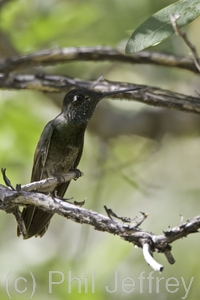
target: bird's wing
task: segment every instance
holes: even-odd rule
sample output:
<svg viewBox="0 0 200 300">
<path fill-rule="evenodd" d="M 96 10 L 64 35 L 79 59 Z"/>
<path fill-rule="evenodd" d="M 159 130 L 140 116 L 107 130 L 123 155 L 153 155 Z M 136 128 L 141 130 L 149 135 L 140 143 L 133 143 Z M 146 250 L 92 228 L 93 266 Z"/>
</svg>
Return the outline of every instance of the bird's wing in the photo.
<svg viewBox="0 0 200 300">
<path fill-rule="evenodd" d="M 49 222 L 53 214 L 49 213 L 38 208 L 34 206 L 31 205 L 26 207 L 23 211 L 22 215 L 27 231 L 27 237 L 25 238 L 29 238 L 33 236 L 38 236 L 42 237 L 48 228 Z M 38 164 L 38 167 L 42 165 L 42 161 L 43 162 L 45 166 L 45 162 L 47 157 L 48 149 L 50 142 L 44 139 L 42 139 L 42 143 L 39 142 L 39 143 L 36 149 L 42 149 L 40 148 L 44 146 L 43 157 L 36 152 L 34 162 Z M 70 181 L 67 182 L 59 184 L 56 188 L 56 195 L 62 198 L 64 195 L 70 183 Z M 82 155 L 83 147 L 83 143 L 82 141 L 82 145 L 80 145 L 78 154 L 76 159 L 73 167 L 71 168 L 76 168 L 78 165 Z M 33 172 L 32 177 L 37 178 L 33 176 L 39 175 L 37 174 L 35 169 L 35 166 L 34 164 Z M 53 129 L 51 129 L 52 131 L 53 133 Z M 52 134 L 51 132 L 50 137 Z M 19 231 L 18 234 L 19 236 Z"/>
<path fill-rule="evenodd" d="M 48 154 L 48 152 L 52 136 L 54 129 L 53 121 L 50 121 L 45 127 L 40 138 L 35 151 L 34 158 L 32 173 L 31 178 L 31 182 L 36 181 L 43 179 L 43 170 L 45 166 Z"/>
<path fill-rule="evenodd" d="M 54 130 L 53 121 L 50 121 L 45 127 L 40 138 L 35 151 L 33 166 L 31 180 L 31 182 L 36 181 L 43 179 L 43 172 L 46 162 L 51 139 Z M 52 215 L 32 205 L 30 205 L 23 209 L 22 216 L 23 219 L 25 224 L 27 233 L 27 237 L 25 238 L 28 238 L 36 234 L 41 231 L 38 229 L 42 228 L 42 230 L 46 224 L 48 227 L 49 220 L 51 219 Z M 17 235 L 19 236 L 20 235 L 19 226 L 17 229 Z M 42 232 L 40 234 L 42 237 Z"/>
<path fill-rule="evenodd" d="M 32 205 L 25 207 L 22 213 L 22 217 L 24 221 L 26 228 L 27 236 L 24 238 L 29 238 L 33 236 L 38 236 L 42 237 L 48 228 L 49 222 L 53 214 L 42 210 Z M 36 181 L 44 178 L 46 174 L 43 174 L 44 169 L 48 155 L 50 143 L 54 129 L 53 121 L 50 121 L 44 129 L 37 146 L 35 151 L 33 167 L 32 172 L 31 181 Z M 56 193 L 59 197 L 63 197 L 71 181 L 65 182 L 67 183 L 62 183 L 56 187 Z M 81 145 L 79 145 L 79 149 L 76 160 L 75 159 L 74 165 L 70 168 L 76 168 L 78 165 L 82 155 L 83 147 L 83 140 Z M 18 237 L 20 234 L 19 227 L 17 231 Z"/>
</svg>

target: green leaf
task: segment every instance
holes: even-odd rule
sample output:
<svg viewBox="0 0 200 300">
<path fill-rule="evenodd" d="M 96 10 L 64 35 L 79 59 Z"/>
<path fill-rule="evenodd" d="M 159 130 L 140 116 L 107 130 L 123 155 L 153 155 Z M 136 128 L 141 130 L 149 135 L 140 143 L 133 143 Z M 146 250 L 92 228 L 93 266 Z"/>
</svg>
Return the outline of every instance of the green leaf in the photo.
<svg viewBox="0 0 200 300">
<path fill-rule="evenodd" d="M 167 38 L 174 33 L 174 30 L 171 21 L 170 16 L 179 16 L 177 23 L 180 28 L 184 26 L 192 21 L 197 18 L 200 14 L 200 0 L 181 0 L 168 6 L 154 14 L 134 31 L 126 46 L 126 51 L 125 49 L 126 54 L 131 54 L 131 53 L 140 51 L 146 48 L 157 44 Z"/>
</svg>

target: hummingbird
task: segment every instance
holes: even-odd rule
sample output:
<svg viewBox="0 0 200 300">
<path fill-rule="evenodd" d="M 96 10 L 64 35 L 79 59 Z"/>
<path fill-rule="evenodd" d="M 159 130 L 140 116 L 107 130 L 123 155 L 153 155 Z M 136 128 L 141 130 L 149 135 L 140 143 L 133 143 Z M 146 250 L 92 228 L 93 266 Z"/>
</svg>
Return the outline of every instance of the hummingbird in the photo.
<svg viewBox="0 0 200 300">
<path fill-rule="evenodd" d="M 113 95 L 135 90 L 136 88 L 120 90 L 108 92 L 100 92 L 82 88 L 71 90 L 65 95 L 61 113 L 52 120 L 45 126 L 41 135 L 35 151 L 31 178 L 31 182 L 37 181 L 54 176 L 61 176 L 71 170 L 76 169 L 80 161 L 82 155 L 84 142 L 84 134 L 87 126 L 99 101 L 103 98 Z M 26 235 L 23 239 L 27 239 L 33 237 L 42 237 L 47 230 L 53 214 L 45 211 L 33 205 L 27 205 L 22 212 L 22 216 L 26 230 Z M 63 198 L 66 191 L 71 181 L 68 181 L 57 185 L 53 192 L 53 195 Z M 17 230 L 17 234 L 19 237 L 21 233 L 18 226 Z"/>
</svg>

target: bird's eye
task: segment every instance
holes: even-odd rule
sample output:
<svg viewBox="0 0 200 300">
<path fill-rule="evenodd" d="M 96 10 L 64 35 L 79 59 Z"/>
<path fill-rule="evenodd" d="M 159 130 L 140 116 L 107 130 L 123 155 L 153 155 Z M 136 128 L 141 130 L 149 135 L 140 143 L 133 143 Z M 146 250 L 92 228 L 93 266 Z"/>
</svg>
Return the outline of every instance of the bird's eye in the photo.
<svg viewBox="0 0 200 300">
<path fill-rule="evenodd" d="M 76 94 L 78 95 L 74 95 L 73 98 L 73 102 L 76 104 L 81 103 L 84 99 L 84 95 L 82 94 Z"/>
</svg>

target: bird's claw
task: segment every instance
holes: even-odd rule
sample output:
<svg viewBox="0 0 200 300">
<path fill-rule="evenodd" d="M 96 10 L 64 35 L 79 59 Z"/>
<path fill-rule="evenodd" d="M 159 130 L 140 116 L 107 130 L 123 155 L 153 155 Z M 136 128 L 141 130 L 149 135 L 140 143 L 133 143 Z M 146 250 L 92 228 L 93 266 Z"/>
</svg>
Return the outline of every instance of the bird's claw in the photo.
<svg viewBox="0 0 200 300">
<path fill-rule="evenodd" d="M 74 171 L 76 174 L 75 179 L 74 177 L 75 182 L 79 177 L 83 176 L 83 172 L 82 172 L 78 169 L 73 169 L 70 171 Z"/>
</svg>

